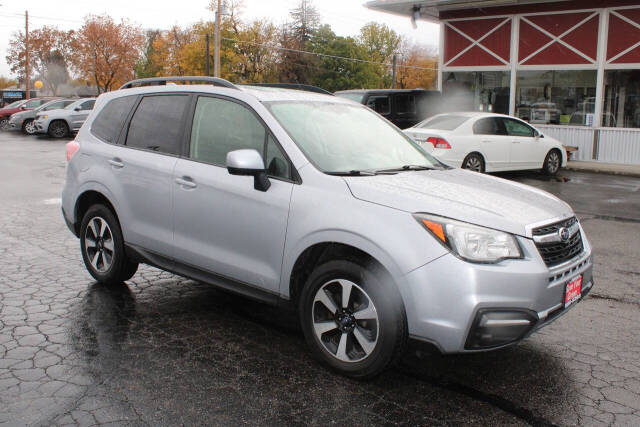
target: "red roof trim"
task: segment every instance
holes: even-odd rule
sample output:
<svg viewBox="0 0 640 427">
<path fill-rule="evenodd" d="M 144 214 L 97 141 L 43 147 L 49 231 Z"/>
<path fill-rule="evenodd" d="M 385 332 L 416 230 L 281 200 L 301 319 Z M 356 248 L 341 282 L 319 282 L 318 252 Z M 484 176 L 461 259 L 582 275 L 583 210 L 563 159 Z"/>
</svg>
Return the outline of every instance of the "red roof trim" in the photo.
<svg viewBox="0 0 640 427">
<path fill-rule="evenodd" d="M 617 7 L 638 5 L 638 0 L 573 0 L 554 3 L 538 3 L 508 6 L 485 8 L 477 8 L 460 10 L 444 11 L 440 12 L 440 19 L 443 20 L 474 17 L 486 17 L 504 15 L 524 14 L 546 12 L 555 12 L 588 9 L 595 9 L 609 7 Z"/>
</svg>

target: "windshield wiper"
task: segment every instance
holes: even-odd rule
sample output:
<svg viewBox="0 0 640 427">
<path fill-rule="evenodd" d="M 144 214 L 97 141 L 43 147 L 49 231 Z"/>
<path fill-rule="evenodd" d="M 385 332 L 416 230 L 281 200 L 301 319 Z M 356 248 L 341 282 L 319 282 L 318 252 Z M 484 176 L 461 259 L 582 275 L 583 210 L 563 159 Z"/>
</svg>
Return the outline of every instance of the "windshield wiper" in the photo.
<svg viewBox="0 0 640 427">
<path fill-rule="evenodd" d="M 329 175 L 336 176 L 375 176 L 377 172 L 365 171 L 356 170 L 352 170 L 350 171 L 329 172 L 325 172 Z"/>
<path fill-rule="evenodd" d="M 395 168 L 376 170 L 375 173 L 393 172 L 414 171 L 431 170 L 435 170 L 436 168 L 431 166 L 419 165 L 403 165 L 403 166 L 396 168 Z"/>
</svg>

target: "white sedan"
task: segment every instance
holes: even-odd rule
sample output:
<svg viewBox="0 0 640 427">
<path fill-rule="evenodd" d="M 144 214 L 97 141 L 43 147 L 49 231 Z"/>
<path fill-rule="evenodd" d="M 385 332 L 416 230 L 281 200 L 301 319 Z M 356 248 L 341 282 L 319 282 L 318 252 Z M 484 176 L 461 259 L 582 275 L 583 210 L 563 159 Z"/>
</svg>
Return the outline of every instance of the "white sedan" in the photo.
<svg viewBox="0 0 640 427">
<path fill-rule="evenodd" d="M 524 121 L 510 116 L 483 112 L 441 114 L 428 118 L 403 132 L 420 144 L 425 150 L 442 162 L 453 167 L 460 167 L 480 172 L 487 172 L 540 169 L 546 174 L 553 175 L 562 167 L 566 165 L 567 158 L 565 150 L 560 142 L 544 134 Z"/>
</svg>

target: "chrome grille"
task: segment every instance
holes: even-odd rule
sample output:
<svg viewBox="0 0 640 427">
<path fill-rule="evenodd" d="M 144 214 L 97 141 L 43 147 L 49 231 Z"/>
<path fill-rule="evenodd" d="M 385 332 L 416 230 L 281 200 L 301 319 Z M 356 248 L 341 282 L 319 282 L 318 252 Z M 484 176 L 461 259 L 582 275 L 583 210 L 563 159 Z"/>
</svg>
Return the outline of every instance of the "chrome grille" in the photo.
<svg viewBox="0 0 640 427">
<path fill-rule="evenodd" d="M 537 236 L 555 233 L 562 227 L 567 228 L 576 223 L 577 221 L 576 217 L 571 217 L 571 218 L 555 223 L 534 229 L 532 235 Z"/>
<path fill-rule="evenodd" d="M 538 250 L 546 265 L 552 267 L 563 263 L 575 257 L 583 251 L 583 244 L 580 229 L 565 242 L 560 241 L 543 243 L 539 242 L 535 243 Z M 577 223 L 577 218 L 574 217 L 552 224 L 534 229 L 533 236 L 544 236 L 557 233 L 562 228 L 568 228 Z"/>
</svg>

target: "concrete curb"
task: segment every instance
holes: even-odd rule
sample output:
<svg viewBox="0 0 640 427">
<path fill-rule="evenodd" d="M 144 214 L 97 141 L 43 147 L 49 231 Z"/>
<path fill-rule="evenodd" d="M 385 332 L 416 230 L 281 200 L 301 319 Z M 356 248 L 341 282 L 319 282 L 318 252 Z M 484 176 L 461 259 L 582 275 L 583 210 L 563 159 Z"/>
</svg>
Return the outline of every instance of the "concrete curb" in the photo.
<svg viewBox="0 0 640 427">
<path fill-rule="evenodd" d="M 573 162 L 568 162 L 564 169 L 567 170 L 579 172 L 594 173 L 634 177 L 640 178 L 640 166 L 615 165 L 611 167 L 607 165 L 590 164 L 586 165 L 582 164 L 576 164 Z"/>
</svg>

